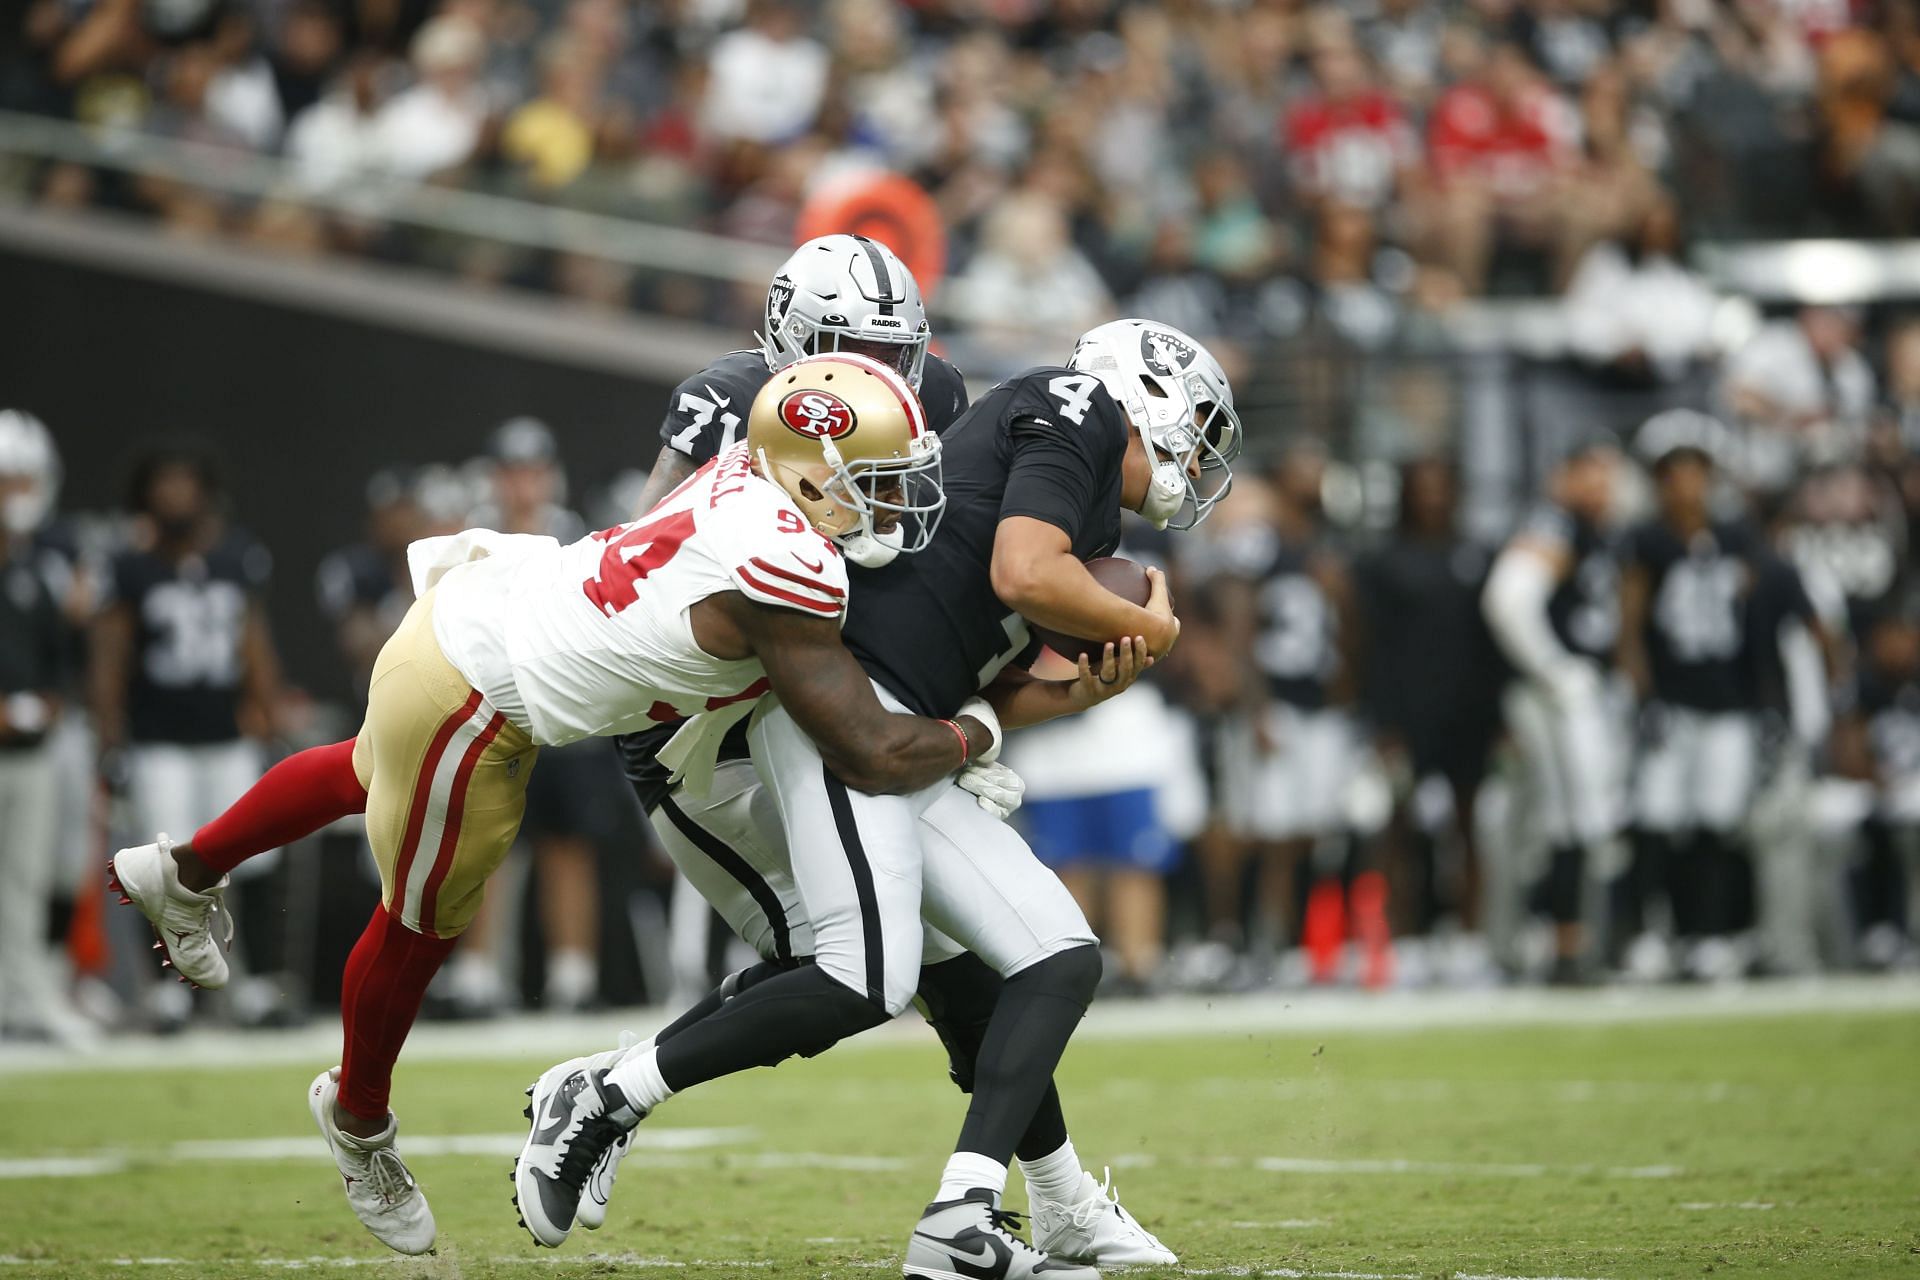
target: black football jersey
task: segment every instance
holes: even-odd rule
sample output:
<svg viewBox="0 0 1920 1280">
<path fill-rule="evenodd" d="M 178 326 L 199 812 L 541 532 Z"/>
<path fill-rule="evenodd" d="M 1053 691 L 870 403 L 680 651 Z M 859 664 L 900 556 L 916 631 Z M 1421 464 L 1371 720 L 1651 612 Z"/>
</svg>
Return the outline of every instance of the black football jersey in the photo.
<svg viewBox="0 0 1920 1280">
<path fill-rule="evenodd" d="M 1868 667 L 1857 679 L 1856 706 L 1867 727 L 1871 751 L 1876 769 L 1884 779 L 1908 778 L 1920 773 L 1920 683 L 1910 678 L 1894 678 Z"/>
<path fill-rule="evenodd" d="M 730 352 L 674 388 L 660 431 L 661 447 L 683 454 L 698 467 L 741 439 L 752 402 L 772 376 L 762 352 L 756 349 Z M 939 434 L 967 409 L 967 394 L 963 377 L 951 363 L 931 353 L 925 358 L 920 397 L 930 427 Z"/>
<path fill-rule="evenodd" d="M 174 564 L 145 550 L 123 552 L 112 561 L 111 580 L 113 599 L 130 607 L 134 620 L 134 649 L 127 707 L 129 737 L 132 742 L 202 743 L 226 741 L 239 736 L 237 717 L 242 681 L 242 641 L 250 605 L 266 587 L 272 564 L 266 548 L 240 531 L 230 531 L 207 551 Z"/>
<path fill-rule="evenodd" d="M 61 692 L 65 679 L 65 625 L 57 601 L 39 562 L 39 556 L 30 548 L 15 556 L 0 559 L 0 698 L 17 693 L 49 694 Z M 0 734 L 0 752 L 37 745 L 40 735 Z"/>
<path fill-rule="evenodd" d="M 1658 519 L 1638 526 L 1630 536 L 1628 556 L 1648 573 L 1649 599 L 1644 635 L 1655 697 L 1663 702 L 1713 712 L 1751 709 L 1754 705 L 1749 610 L 1756 578 L 1754 563 L 1760 546 L 1756 533 L 1744 523 L 1715 523 L 1687 542 Z"/>
<path fill-rule="evenodd" d="M 1326 707 L 1340 663 L 1339 614 L 1315 570 L 1333 550 L 1318 542 L 1288 542 L 1269 529 L 1252 532 L 1234 552 L 1237 573 L 1255 583 L 1258 630 L 1254 640 L 1254 659 L 1274 700 L 1309 710 Z"/>
<path fill-rule="evenodd" d="M 729 352 L 675 388 L 660 430 L 661 447 L 681 453 L 697 468 L 741 439 L 750 405 L 773 374 L 758 349 Z M 618 737 L 614 740 L 629 779 L 634 783 L 643 807 L 650 813 L 670 791 L 669 772 L 658 764 L 656 757 L 677 728 L 669 725 Z M 920 395 L 929 426 L 937 434 L 944 434 L 967 409 L 967 393 L 963 376 L 951 363 L 931 353 L 925 358 Z M 746 723 L 742 721 L 722 744 L 721 759 L 746 757 Z"/>
<path fill-rule="evenodd" d="M 1085 561 L 1109 554 L 1118 546 L 1121 530 L 1121 465 L 1131 431 L 1123 411 L 1096 378 L 1060 366 L 1042 366 L 1015 376 L 988 391 L 943 437 L 943 472 L 947 505 L 939 528 L 928 548 L 876 570 L 850 566 L 850 601 L 844 635 L 848 647 L 877 681 L 917 714 L 947 718 L 1009 663 L 1038 651 L 1024 620 L 1001 603 L 990 584 L 990 564 L 998 526 L 1005 517 L 1026 516 L 1054 525 L 1067 534 L 1074 555 Z"/>
<path fill-rule="evenodd" d="M 1619 561 L 1616 547 L 1597 525 L 1554 503 L 1545 503 L 1529 514 L 1519 534 L 1535 542 L 1563 547 L 1571 562 L 1571 570 L 1557 585 L 1548 601 L 1548 617 L 1555 635 L 1570 652 L 1610 665 L 1619 633 Z"/>
</svg>

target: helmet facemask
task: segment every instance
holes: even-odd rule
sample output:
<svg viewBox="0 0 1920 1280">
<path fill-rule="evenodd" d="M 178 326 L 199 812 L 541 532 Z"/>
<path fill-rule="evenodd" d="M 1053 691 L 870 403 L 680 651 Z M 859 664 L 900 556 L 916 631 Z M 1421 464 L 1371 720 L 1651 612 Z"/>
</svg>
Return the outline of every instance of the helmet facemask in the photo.
<svg viewBox="0 0 1920 1280">
<path fill-rule="evenodd" d="M 762 454 L 762 466 L 786 490 L 816 530 L 836 543 L 851 562 L 872 569 L 887 564 L 899 555 L 917 553 L 929 544 L 943 515 L 946 501 L 943 489 L 939 437 L 928 434 L 915 440 L 908 458 L 845 460 L 831 440 L 822 440 L 823 463 L 812 467 L 769 464 Z"/>
</svg>

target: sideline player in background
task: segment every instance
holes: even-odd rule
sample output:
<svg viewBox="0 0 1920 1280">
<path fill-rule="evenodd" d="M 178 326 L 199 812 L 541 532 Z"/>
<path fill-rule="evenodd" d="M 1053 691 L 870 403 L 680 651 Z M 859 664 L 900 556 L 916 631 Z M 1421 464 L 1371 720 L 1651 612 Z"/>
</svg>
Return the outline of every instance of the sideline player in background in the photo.
<svg viewBox="0 0 1920 1280">
<path fill-rule="evenodd" d="M 998 1207 L 1012 1157 L 1054 1090 L 1050 1076 L 1100 977 L 1097 945 L 1076 904 L 1012 830 L 944 783 L 905 799 L 861 794 L 838 779 L 791 720 L 777 709 L 751 728 L 753 756 L 778 807 L 797 891 L 812 930 L 816 963 L 772 974 L 657 1044 L 557 1064 L 533 1088 L 533 1131 L 517 1166 L 527 1227 L 544 1245 L 566 1239 L 591 1165 L 671 1094 L 722 1075 L 815 1052 L 897 1015 L 914 995 L 923 958 L 922 918 L 1007 977 L 974 1051 L 972 1100 L 955 1153 L 907 1248 L 907 1274 L 938 1277 L 971 1266 L 982 1276 L 1091 1275 L 1048 1258 L 1012 1233 L 1018 1219 Z M 1135 637 L 1154 655 L 1165 653 L 1179 632 L 1159 578 L 1144 610 L 1104 590 L 1083 564 L 1117 545 L 1123 508 L 1181 529 L 1199 523 L 1226 489 L 1239 432 L 1224 374 L 1205 348 L 1168 326 L 1128 319 L 1084 334 L 1068 367 L 1040 367 L 1006 381 L 976 403 L 945 437 L 949 508 L 939 536 L 914 563 L 868 563 L 858 575 L 846 639 L 890 704 L 932 715 L 968 704 L 988 684 L 1007 725 L 1028 724 L 1076 709 L 1071 685 L 1025 679 L 1007 668 L 1032 651 L 1027 620 L 1073 635 Z"/>
<path fill-rule="evenodd" d="M 134 545 L 112 559 L 106 602 L 93 628 L 90 681 L 92 710 L 103 761 L 123 757 L 134 828 L 145 832 L 191 831 L 240 797 L 262 774 L 258 741 L 278 701 L 279 669 L 263 602 L 272 562 L 266 547 L 224 521 L 220 483 L 210 456 L 184 445 L 157 450 L 140 461 L 131 480 L 129 506 L 138 518 Z M 147 988 L 150 1010 L 163 1026 L 178 1026 L 192 1011 L 188 993 L 171 982 L 155 981 Z M 255 861 L 248 874 L 265 873 L 272 864 Z"/>
<path fill-rule="evenodd" d="M 1254 709 L 1223 727 L 1221 800 L 1228 824 L 1257 863 L 1258 920 L 1269 936 L 1254 940 L 1268 958 L 1280 947 L 1300 941 L 1301 906 L 1296 892 L 1304 871 L 1310 885 L 1321 868 L 1308 861 L 1320 844 L 1345 830 L 1347 800 L 1358 750 L 1350 709 L 1354 691 L 1355 599 L 1350 566 L 1326 529 L 1321 497 L 1327 454 L 1317 440 L 1292 440 L 1273 471 L 1273 519 L 1244 529 L 1228 551 L 1230 567 L 1221 584 L 1230 632 L 1241 638 Z M 1332 897 L 1337 911 L 1341 889 L 1335 879 L 1311 896 Z"/>
<path fill-rule="evenodd" d="M 400 1253 L 425 1253 L 436 1239 L 432 1213 L 395 1148 L 396 1122 L 387 1107 L 392 1070 L 428 984 L 478 909 L 486 881 L 515 839 L 538 748 L 691 716 L 774 691 L 839 772 L 876 791 L 922 789 L 992 749 L 999 730 L 974 718 L 936 720 L 889 713 L 839 638 L 847 588 L 838 546 L 905 522 L 924 539 L 940 518 L 939 441 L 927 431 L 911 392 L 891 370 L 856 356 L 831 356 L 788 371 L 756 401 L 747 438 L 677 490 L 646 519 L 561 546 L 552 539 L 479 530 L 416 544 L 410 556 L 421 596 L 375 666 L 365 727 L 352 742 L 312 752 L 272 790 L 306 790 L 307 797 L 249 793 L 245 805 L 280 809 L 283 822 L 363 809 L 383 881 L 383 898 L 348 961 L 342 992 L 345 1057 L 310 1086 L 309 1106 L 335 1158 L 356 1216 Z M 116 881 L 153 924 L 182 974 L 211 987 L 224 983 L 226 965 L 208 925 L 230 869 L 246 855 L 210 862 L 193 843 L 173 847 L 165 838 L 115 855 Z"/>
<path fill-rule="evenodd" d="M 927 350 L 930 335 L 917 281 L 886 245 L 863 237 L 833 234 L 801 245 L 777 273 L 768 291 L 762 347 L 726 354 L 676 388 L 661 428 L 661 449 L 639 504 L 642 512 L 689 473 L 729 445 L 738 431 L 737 407 L 750 402 L 775 371 L 817 351 L 852 350 L 902 370 L 919 389 L 931 429 L 943 435 L 969 406 L 964 381 L 953 365 Z M 630 781 L 659 841 L 690 888 L 702 897 L 701 923 L 710 902 L 766 963 L 736 975 L 654 1038 L 660 1044 L 770 972 L 810 955 L 814 941 L 770 800 L 750 759 L 744 720 L 724 738 L 715 775 L 703 796 L 675 786 L 657 756 L 674 732 L 670 727 L 617 738 Z M 1105 1186 L 1083 1171 L 1071 1147 L 1056 1092 L 1050 1090 L 1018 1148 L 1042 1248 L 1069 1257 L 1112 1263 L 1172 1262 L 1175 1258 L 1136 1225 Z M 953 1080 L 970 1090 L 974 1058 L 1003 981 L 994 969 L 935 930 L 929 933 L 917 1001 L 951 1052 Z M 611 1150 L 579 1201 L 578 1224 L 591 1230 L 601 1225 L 625 1142 Z"/>
<path fill-rule="evenodd" d="M 1757 530 L 1745 520 L 1716 519 L 1713 509 L 1716 455 L 1727 436 L 1719 423 L 1696 412 L 1677 410 L 1658 415 L 1644 425 L 1634 443 L 1655 478 L 1657 513 L 1628 533 L 1623 560 L 1619 660 L 1640 699 L 1641 748 L 1634 788 L 1636 832 L 1631 887 L 1619 904 L 1626 929 L 1640 932 L 1627 959 L 1630 971 L 1651 975 L 1669 968 L 1642 915 L 1653 886 L 1664 884 L 1683 970 L 1697 977 L 1734 977 L 1745 965 L 1733 940 L 1751 921 L 1754 888 L 1751 858 L 1742 837 L 1759 760 L 1750 614 L 1762 544 Z"/>
<path fill-rule="evenodd" d="M 1501 551 L 1486 586 L 1482 604 L 1489 627 L 1519 676 L 1506 695 L 1507 718 L 1522 763 L 1526 798 L 1537 814 L 1550 848 L 1542 898 L 1555 928 L 1554 983 L 1584 981 L 1590 945 L 1586 927 L 1601 904 L 1590 886 L 1608 883 L 1623 867 L 1619 839 L 1624 817 L 1626 759 L 1624 712 L 1612 690 L 1613 656 L 1619 640 L 1619 563 L 1605 524 L 1613 506 L 1619 455 L 1611 445 L 1595 441 L 1578 445 L 1558 463 L 1548 481 L 1548 500 L 1537 506 Z"/>
</svg>

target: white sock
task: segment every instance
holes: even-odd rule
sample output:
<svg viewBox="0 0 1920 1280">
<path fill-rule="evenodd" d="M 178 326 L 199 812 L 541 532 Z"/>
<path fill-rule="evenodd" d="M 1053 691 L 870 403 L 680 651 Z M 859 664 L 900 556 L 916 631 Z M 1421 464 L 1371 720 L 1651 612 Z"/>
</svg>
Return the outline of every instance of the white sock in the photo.
<svg viewBox="0 0 1920 1280">
<path fill-rule="evenodd" d="M 657 1049 L 649 1047 L 642 1051 L 635 1051 L 627 1054 L 608 1072 L 607 1079 L 618 1088 L 632 1106 L 649 1112 L 673 1095 L 673 1090 L 665 1083 L 657 1063 Z"/>
<path fill-rule="evenodd" d="M 936 1200 L 943 1201 L 959 1199 L 972 1189 L 985 1188 L 991 1191 L 997 1204 L 1004 1190 L 1009 1171 L 1007 1166 L 978 1153 L 957 1152 L 946 1163 Z"/>
<path fill-rule="evenodd" d="M 1037 1159 L 1018 1161 L 1027 1185 L 1030 1204 L 1043 1200 L 1059 1204 L 1070 1204 L 1078 1202 L 1083 1170 L 1072 1143 L 1069 1138 L 1055 1151 Z"/>
<path fill-rule="evenodd" d="M 547 1006 L 562 1008 L 574 1008 L 585 1004 L 597 994 L 598 977 L 595 957 L 583 951 L 569 949 L 553 950 L 548 954 L 544 995 Z"/>
</svg>

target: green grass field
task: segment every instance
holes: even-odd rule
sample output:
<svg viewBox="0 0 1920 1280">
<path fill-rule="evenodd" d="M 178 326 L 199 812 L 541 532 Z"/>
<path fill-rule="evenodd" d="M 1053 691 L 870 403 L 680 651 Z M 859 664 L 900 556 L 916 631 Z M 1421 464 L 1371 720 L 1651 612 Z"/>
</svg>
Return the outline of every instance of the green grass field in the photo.
<svg viewBox="0 0 1920 1280">
<path fill-rule="evenodd" d="M 1920 1273 L 1920 1017 L 1906 1010 L 1559 1026 L 1081 1039 L 1062 1069 L 1069 1119 L 1088 1164 L 1112 1163 L 1126 1203 L 1198 1273 L 1423 1277 L 1873 1276 Z M 403 1061 L 395 1099 L 403 1139 L 444 1152 L 411 1159 L 441 1225 L 438 1257 L 394 1260 L 352 1220 L 305 1111 L 303 1089 L 320 1063 L 210 1069 L 0 1074 L 0 1276 L 233 1277 L 375 1266 L 391 1277 L 887 1275 L 933 1182 L 963 1110 L 932 1039 L 901 1036 L 724 1082 L 676 1100 L 647 1124 L 650 1146 L 627 1163 L 606 1230 L 539 1252 L 515 1225 L 507 1173 L 525 1082 L 552 1057 L 535 1044 L 523 1061 Z"/>
</svg>

